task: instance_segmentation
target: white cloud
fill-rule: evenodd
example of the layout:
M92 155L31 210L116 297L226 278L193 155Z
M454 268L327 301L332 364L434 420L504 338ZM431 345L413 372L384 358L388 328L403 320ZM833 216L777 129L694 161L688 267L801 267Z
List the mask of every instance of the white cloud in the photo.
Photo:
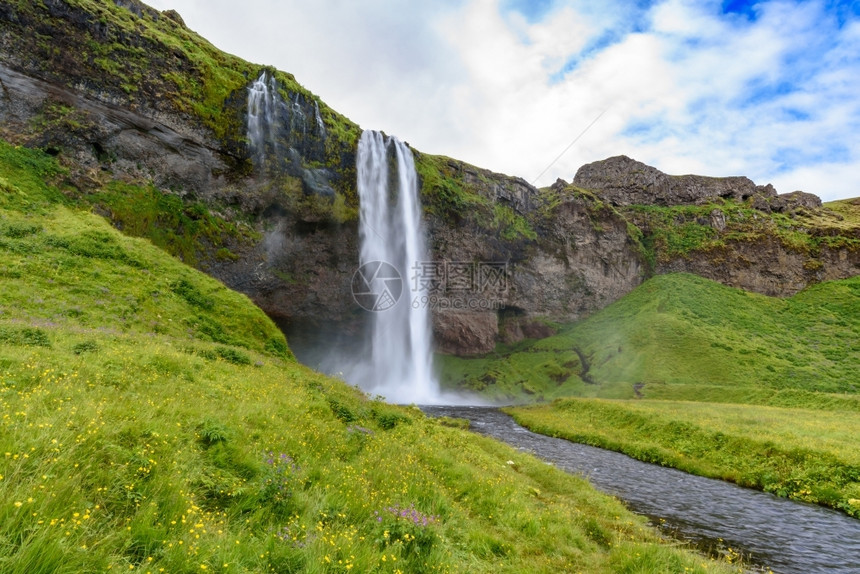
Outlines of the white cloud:
M708 175L747 175L759 183L773 182L781 192L799 188L830 198L860 195L860 137L860 24L856 19L840 27L821 0L800 3L778 0L756 4L756 18L720 15L720 3L669 0L641 9L622 1L598 3L575 0L556 0L547 14L537 20L503 8L498 0L451 0L426 4L396 0L315 0L246 0L239 9L229 0L150 0L157 9L176 8L190 26L222 48L250 60L293 72L299 81L362 126L396 134L422 151L444 154L531 180L604 110L599 120L537 183L545 185L560 177L570 180L581 164L623 153L672 173L700 173Z

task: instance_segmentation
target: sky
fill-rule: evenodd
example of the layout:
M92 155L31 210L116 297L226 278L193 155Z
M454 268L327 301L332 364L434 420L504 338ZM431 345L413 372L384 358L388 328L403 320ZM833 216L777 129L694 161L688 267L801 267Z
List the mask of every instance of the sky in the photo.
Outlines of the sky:
M582 164L624 154L671 174L746 175L759 184L772 183L781 194L800 189L829 200L860 196L860 0L751 1L679 0L242 0L145 0L156 9L176 9L190 27L221 49L251 61L293 73L301 84L363 128L386 131L423 152L446 155L545 187L560 178L570 182Z

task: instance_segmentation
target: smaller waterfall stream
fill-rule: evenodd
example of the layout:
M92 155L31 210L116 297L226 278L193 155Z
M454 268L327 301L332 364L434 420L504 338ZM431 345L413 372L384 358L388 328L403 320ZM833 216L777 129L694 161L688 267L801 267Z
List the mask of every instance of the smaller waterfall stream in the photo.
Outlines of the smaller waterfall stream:
M347 372L348 380L365 390L394 402L433 403L438 401L438 384L432 375L432 364L430 310L425 306L412 304L420 300L418 288L412 281L416 264L428 260L418 194L418 182L412 154L408 147L397 139L374 131L364 131L359 141L357 164L357 180L360 205L360 265L353 282L353 292L364 298L362 305L371 310L370 343L369 355Z
M275 116L277 104L276 97L277 91L275 81L273 77L264 72L248 89L248 108L247 135L250 147L254 154L258 165L263 165L266 154L266 143L274 140Z

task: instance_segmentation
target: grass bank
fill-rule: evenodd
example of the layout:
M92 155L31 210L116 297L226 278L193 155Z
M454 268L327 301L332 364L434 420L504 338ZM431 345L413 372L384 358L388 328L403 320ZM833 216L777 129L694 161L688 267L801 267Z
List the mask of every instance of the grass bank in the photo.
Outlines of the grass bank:
M246 298L180 263L147 241L121 235L101 218L80 209L52 183L62 173L51 158L37 151L6 147L0 155L0 570L5 574L44 574L118 571L138 573L361 572L728 572L738 569L668 543L617 501L593 490L587 483L503 445L425 417L421 412L372 401L348 386L297 364L276 326Z
M561 399L547 405L508 409L518 422L536 432L622 452L638 459L676 468L699 475L731 481L741 485L774 493L780 496L836 508L856 517L860 517L860 455L855 445L860 432L860 411L791 408L751 405L642 400Z

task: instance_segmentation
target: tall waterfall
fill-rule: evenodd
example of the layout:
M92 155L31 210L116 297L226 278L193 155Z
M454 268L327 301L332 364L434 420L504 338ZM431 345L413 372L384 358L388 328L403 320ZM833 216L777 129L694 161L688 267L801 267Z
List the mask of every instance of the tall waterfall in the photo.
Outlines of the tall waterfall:
M395 138L367 130L360 138L357 160L357 183L360 205L360 266L352 285L356 300L370 310L370 331L365 352L359 352L354 341L341 348L332 341L318 367L330 373L339 373L349 382L368 392L395 402L428 404L440 401L438 384L432 373L430 310L425 292L415 289L421 287L414 266L429 259L424 238L413 155L407 146ZM312 188L321 181L327 185L326 171L305 167L302 158L323 159L327 133L318 102L298 92L283 96L274 75L265 70L247 89L247 137L250 154L257 169L274 177L284 174L301 178L304 185Z
M380 297L371 318L371 347L366 358L353 371L354 383L370 393L381 395L391 401L405 403L428 403L438 401L439 389L432 372L430 309L421 300L420 281L414 266L429 259L422 226L417 177L412 154L408 147L398 139L373 131L364 131L359 141L357 163L357 181L360 204L360 268L356 275L357 282Z

